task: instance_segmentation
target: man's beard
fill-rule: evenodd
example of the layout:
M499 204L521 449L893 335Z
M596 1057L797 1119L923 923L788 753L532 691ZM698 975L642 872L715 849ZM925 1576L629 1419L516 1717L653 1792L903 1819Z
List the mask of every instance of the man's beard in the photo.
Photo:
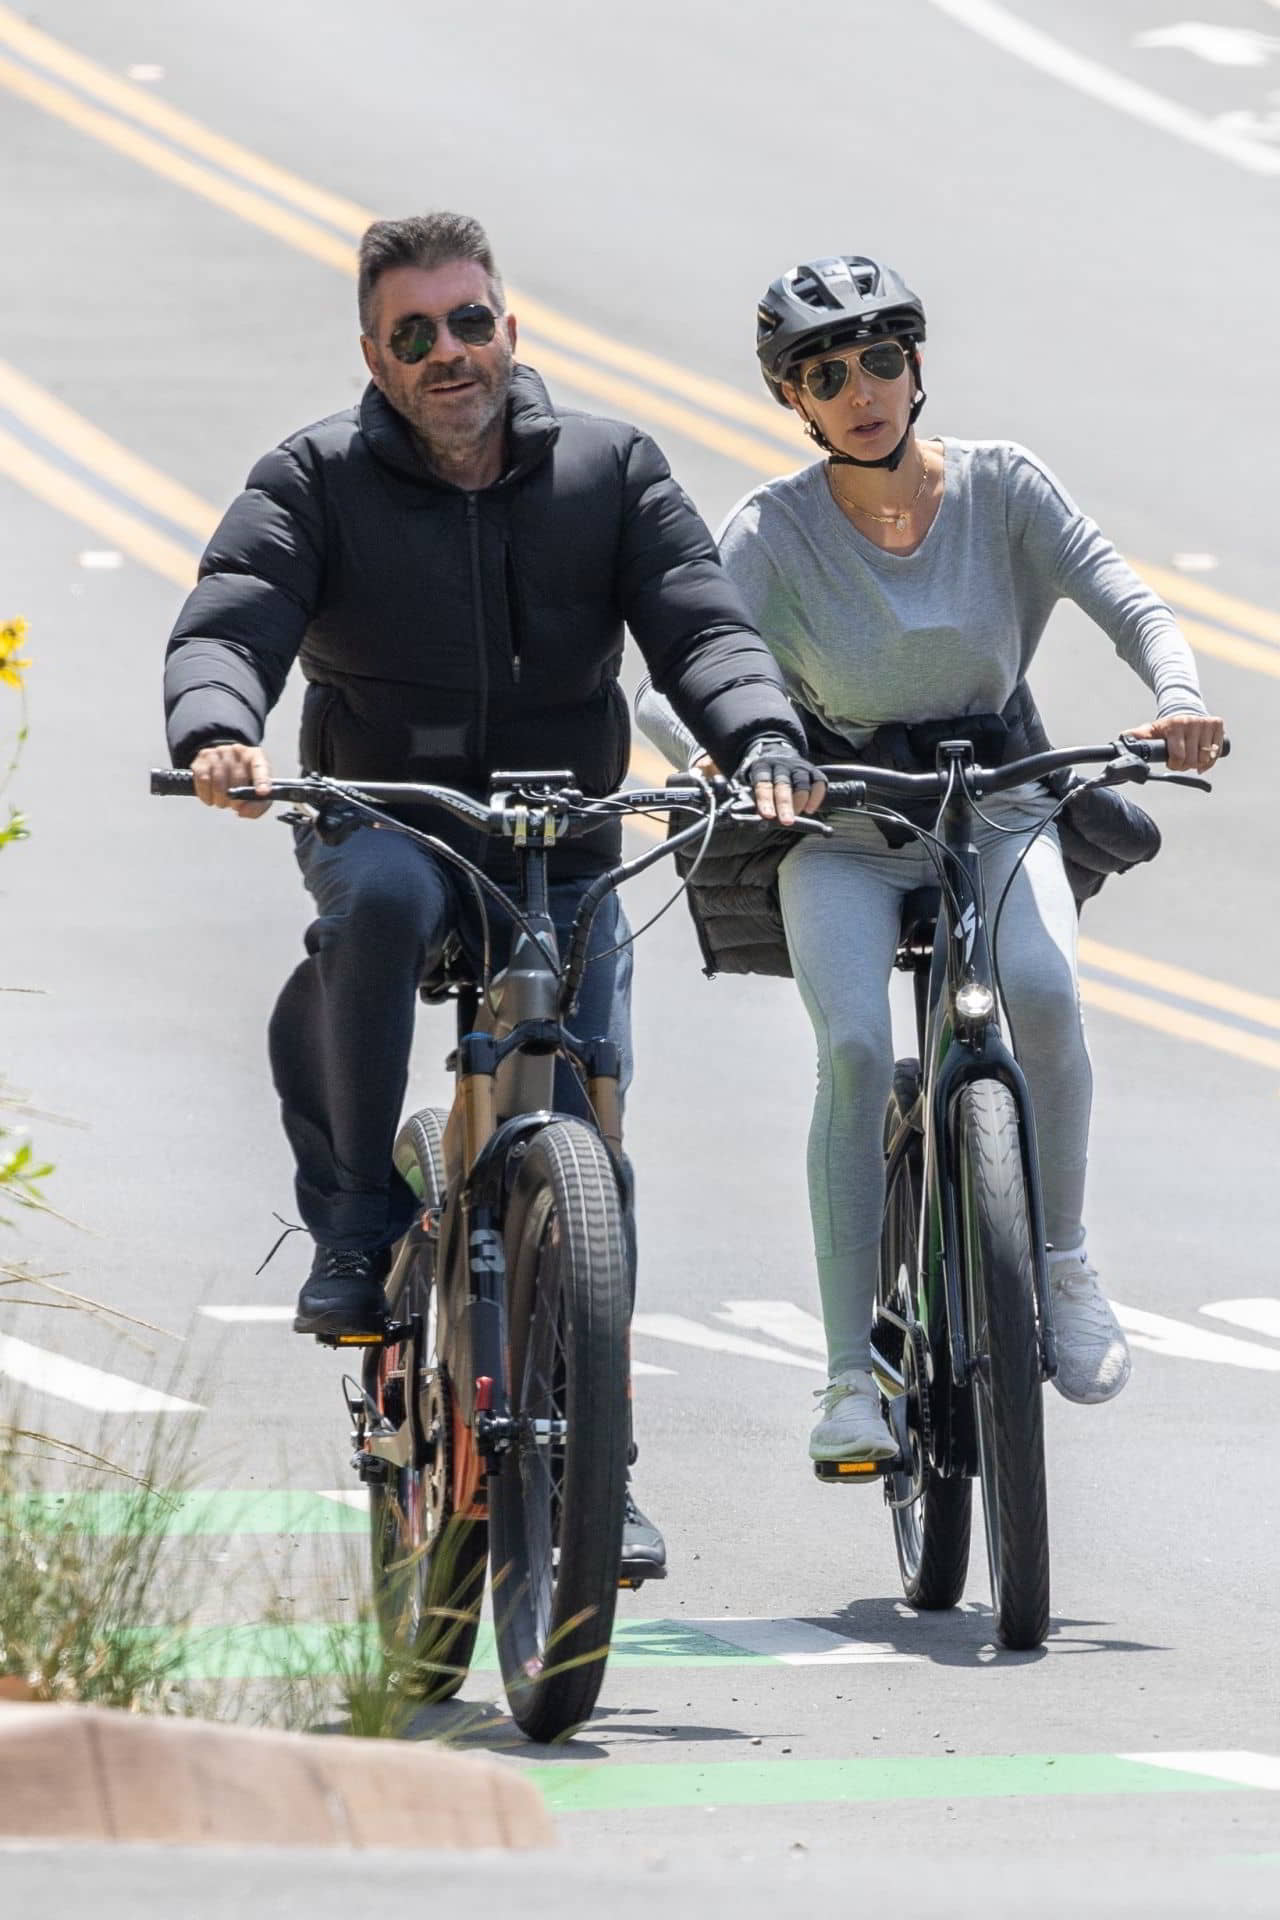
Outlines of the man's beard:
M497 367L481 368L461 357L447 368L433 370L431 377L422 376L407 388L397 404L428 454L454 461L479 447L505 412L512 374L513 356L509 347ZM451 383L465 377L477 383L466 397L435 406L427 396L432 387Z

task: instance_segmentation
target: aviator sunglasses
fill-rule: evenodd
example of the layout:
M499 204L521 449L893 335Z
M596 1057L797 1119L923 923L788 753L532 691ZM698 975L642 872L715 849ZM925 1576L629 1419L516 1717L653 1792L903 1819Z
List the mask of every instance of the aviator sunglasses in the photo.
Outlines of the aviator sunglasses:
M391 352L400 362L410 365L418 363L430 354L439 336L441 321L428 315L414 314L401 319L391 332L388 344ZM498 318L489 307L481 303L467 303L452 310L442 317L451 335L462 344L469 346L485 345L493 341Z
M900 377L908 363L903 346L895 341L885 341L818 362L807 369L803 376L803 385L812 397L821 402L827 402L835 398L846 385L851 371L850 362L855 359L864 373L879 381L890 382Z

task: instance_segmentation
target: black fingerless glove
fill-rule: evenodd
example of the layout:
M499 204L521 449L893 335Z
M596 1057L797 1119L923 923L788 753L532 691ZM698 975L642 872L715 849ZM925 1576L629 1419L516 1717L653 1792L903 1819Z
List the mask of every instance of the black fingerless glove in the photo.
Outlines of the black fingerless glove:
M779 734L758 737L748 748L735 778L752 788L761 783L789 782L796 800L802 802L814 785L824 782L824 775L787 739Z

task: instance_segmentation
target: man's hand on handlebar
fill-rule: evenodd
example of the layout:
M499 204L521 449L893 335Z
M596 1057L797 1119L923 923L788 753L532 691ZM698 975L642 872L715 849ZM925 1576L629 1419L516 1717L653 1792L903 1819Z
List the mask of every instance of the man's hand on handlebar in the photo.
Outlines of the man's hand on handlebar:
M196 755L191 767L196 795L206 805L229 809L243 818L257 818L270 811L270 798L252 801L238 800L229 797L229 788L250 786L263 795L270 794L271 775L267 759L261 748L238 743L222 743L205 747Z
M1136 728L1124 730L1128 736L1145 739L1163 739L1167 744L1167 766L1171 772L1205 773L1214 769L1222 753L1225 725L1220 718L1182 712Z
M751 788L757 812L766 820L776 820L784 826L794 826L797 815L816 813L826 796L826 781L821 769L809 762L792 743L781 736L765 736L751 744L736 777Z

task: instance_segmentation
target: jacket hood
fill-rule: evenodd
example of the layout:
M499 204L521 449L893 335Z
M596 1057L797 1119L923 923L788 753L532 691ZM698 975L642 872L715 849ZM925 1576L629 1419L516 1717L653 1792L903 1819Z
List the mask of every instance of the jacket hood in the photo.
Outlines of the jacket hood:
M527 472L549 453L560 433L560 422L542 379L532 368L517 362L513 369L507 405L507 455L502 480ZM422 485L456 491L430 469L419 450L408 423L372 382L367 386L358 407L359 431L374 456L383 464Z

